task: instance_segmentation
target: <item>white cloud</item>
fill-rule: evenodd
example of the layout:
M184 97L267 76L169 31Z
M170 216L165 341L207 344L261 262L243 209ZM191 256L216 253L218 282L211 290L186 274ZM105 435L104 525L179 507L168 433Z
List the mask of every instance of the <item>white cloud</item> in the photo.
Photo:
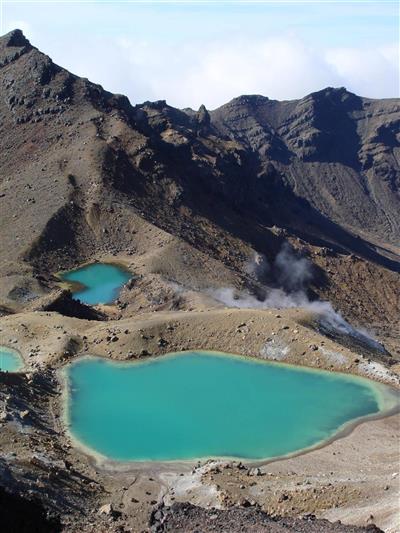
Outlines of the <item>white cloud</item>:
M333 66L336 70L338 74L346 83L355 92L364 96L374 97L385 96L389 94L399 96L399 52L397 46L387 46L374 49L361 49L341 48L328 50L325 56L327 63Z
M130 69L126 72L129 82L128 92L134 101L158 99L166 99L171 105L197 107L203 102L208 108L214 108L241 94L262 94L271 98L282 99L298 98L327 86L343 86L363 96L376 97L394 96L398 90L398 65L395 46L388 46L373 50L358 48L319 49L308 46L301 39L291 36L251 41L235 42L215 42L197 46L192 44L182 48L171 46L158 47L146 42L137 42L127 39L119 40L117 44L120 65L130 65Z
M203 103L211 110L242 94L260 94L279 100L299 98L328 86L343 86L360 95L374 98L399 96L399 52L395 43L370 49L362 46L325 48L317 45L311 46L302 39L292 34L240 40L225 36L220 40L209 40L203 43L188 39L182 44L172 39L153 40L150 33L148 39L134 39L122 35L116 38L110 35L106 38L92 35L79 34L77 39L71 40L69 35L51 38L33 30L30 24L23 20L12 20L7 23L6 30L20 27L34 45L38 46L59 64L79 75L85 77L111 91L126 94L134 104L149 100L166 99L170 105L197 108Z
M4 28L2 31L3 33L7 33L17 28L23 31L24 34L27 38L32 39L34 38L34 33L33 33L31 24L24 20L18 19L20 20L9 20L4 23Z
M276 38L250 43L221 44L210 47L199 57L182 81L182 88L179 92L191 97L198 105L203 99L208 107L214 107L240 94L263 94L271 98L284 99L300 97L316 89L328 84L332 77L332 71L313 50L306 47L302 42L292 38ZM176 87L174 94L181 88Z

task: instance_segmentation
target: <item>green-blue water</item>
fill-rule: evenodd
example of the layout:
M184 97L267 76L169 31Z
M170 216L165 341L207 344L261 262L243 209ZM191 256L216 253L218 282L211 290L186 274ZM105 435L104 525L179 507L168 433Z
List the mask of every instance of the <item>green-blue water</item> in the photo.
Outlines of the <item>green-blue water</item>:
M232 457L258 459L279 456L311 446L330 437L346 422L379 411L377 392L372 382L340 374L315 371L208 352L188 352L137 363L115 363L96 357L82 358L67 368L69 391L67 406L67 421L74 436L85 446L114 460L183 460L206 457Z
M72 271L62 273L60 277L66 281L80 284L79 290L73 291L73 298L78 299L83 303L91 305L111 303L117 298L121 288L132 276L129 272L115 265L102 263L94 263Z
M12 349L4 346L0 346L0 371L14 372L20 370L23 366L23 361L19 353Z

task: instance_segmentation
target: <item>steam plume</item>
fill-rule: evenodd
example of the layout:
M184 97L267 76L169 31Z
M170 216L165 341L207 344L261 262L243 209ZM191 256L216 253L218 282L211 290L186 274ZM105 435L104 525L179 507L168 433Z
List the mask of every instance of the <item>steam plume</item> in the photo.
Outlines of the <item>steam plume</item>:
M385 351L384 347L368 333L352 326L335 310L330 302L317 300L311 301L307 294L307 289L314 276L312 263L305 257L298 257L288 243L284 244L270 267L264 257L257 254L254 261L247 267L247 271L260 282L264 282L265 274L269 273L276 281L279 287L269 287L265 285L266 297L261 300L248 293L237 293L233 288L220 288L209 292L212 297L229 307L265 309L266 308L289 308L300 307L308 309L318 315L321 328L328 332L343 335L348 335L370 348L381 351Z

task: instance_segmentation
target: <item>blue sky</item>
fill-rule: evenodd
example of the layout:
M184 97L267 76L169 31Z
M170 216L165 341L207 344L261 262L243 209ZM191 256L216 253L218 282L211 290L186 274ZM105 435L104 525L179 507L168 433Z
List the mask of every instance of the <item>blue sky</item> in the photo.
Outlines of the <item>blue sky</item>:
M365 97L399 97L399 3L386 1L368 2L305 2L243 3L211 1L203 3L128 3L99 0L95 2L58 1L48 2L3 0L2 31L7 31L15 27L21 27L34 44L60 64L75 73L102 84L106 89L126 94L133 103L149 100L164 99L178 107L197 107L202 103L212 109L241 94L261 94L278 99L297 98L326 86L343 86Z

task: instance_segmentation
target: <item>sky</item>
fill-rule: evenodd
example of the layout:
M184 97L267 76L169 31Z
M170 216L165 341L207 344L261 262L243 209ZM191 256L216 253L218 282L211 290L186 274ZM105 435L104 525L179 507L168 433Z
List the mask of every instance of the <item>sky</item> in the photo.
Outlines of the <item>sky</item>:
M400 93L399 68L399 2L394 0L306 0L283 0L274 2L267 0L157 0L153 1L115 0L1 0L1 34L18 27L22 29L31 42L60 65L74 73L101 84L106 90L127 95L133 104L162 99L174 106L198 108L202 103L211 110L242 94L260 94L279 100L299 98L328 86L343 86L359 95L374 98L398 97Z

